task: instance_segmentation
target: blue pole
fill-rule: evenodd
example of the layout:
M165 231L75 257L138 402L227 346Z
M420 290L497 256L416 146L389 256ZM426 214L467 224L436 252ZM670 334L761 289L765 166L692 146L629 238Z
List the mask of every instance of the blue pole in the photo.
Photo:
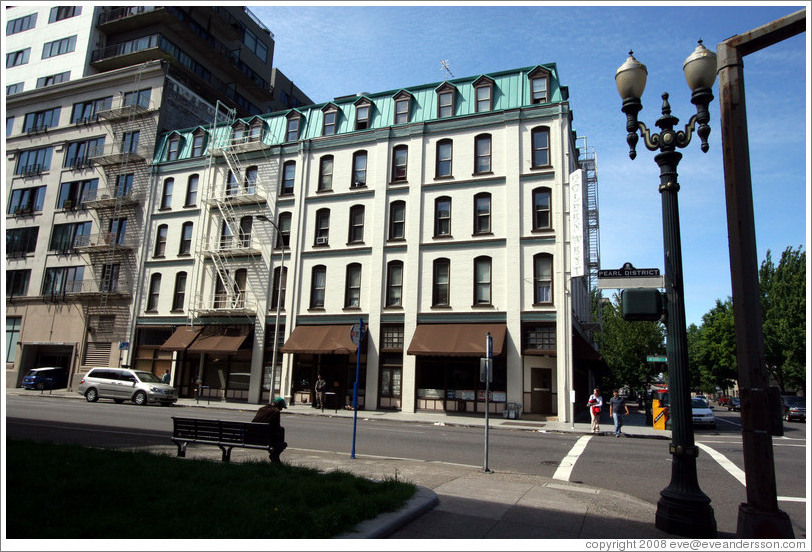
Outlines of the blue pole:
M356 438L357 420L358 398L358 383L360 372L360 348L364 333L364 324L363 319L359 319L359 332L357 348L356 376L353 391L353 408L354 412L353 431L351 458L355 460L355 446Z

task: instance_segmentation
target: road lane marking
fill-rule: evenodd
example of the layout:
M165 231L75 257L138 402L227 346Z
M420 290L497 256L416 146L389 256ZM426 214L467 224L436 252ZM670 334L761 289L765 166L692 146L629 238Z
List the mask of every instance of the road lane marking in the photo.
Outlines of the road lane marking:
M582 453L583 453L592 435L586 435L579 438L568 453L566 457L560 463L553 476L553 479L565 481L569 481L573 467Z
M718 452L706 445L701 443L697 443L698 446L708 454L727 471L743 485L746 486L745 472L728 459L722 454Z
M707 446L701 443L696 443L698 447L699 447L707 453L718 463L744 486L746 487L746 481L745 472L728 459L722 454ZM806 498L802 497L792 497L778 496L776 500L796 502L806 502Z

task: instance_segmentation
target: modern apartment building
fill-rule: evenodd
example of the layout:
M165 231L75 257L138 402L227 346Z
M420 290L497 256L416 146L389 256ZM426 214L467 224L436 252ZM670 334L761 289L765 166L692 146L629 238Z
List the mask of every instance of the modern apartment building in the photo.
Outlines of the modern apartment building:
M132 363L156 372L169 365L181 393L257 403L268 399L272 389L297 404L310 402L317 373L323 375L338 407L350 404L359 361L359 405L366 409L426 410L482 413L485 405L485 385L480 379L480 359L486 355L486 334L492 339L493 371L491 410L498 414L514 402L526 413L570 419L571 389L586 393L601 362L590 339L590 272L597 267L597 210L594 153L578 150L567 94L554 63L380 92L341 97L330 102L246 117L218 109L212 122L163 133L157 146L144 246L135 301ZM358 349L351 329L362 321L366 331Z
M244 116L311 102L299 89L272 66L273 35L244 7L102 7L22 5L4 10L6 56L5 87L6 136L4 140L6 256L6 384L15 387L28 369L39 366L64 366L75 376L94 366L129 364L129 342L133 333L133 299L138 288L152 179L156 137L164 131L212 121L218 101ZM281 89L275 94L271 83L280 82Z

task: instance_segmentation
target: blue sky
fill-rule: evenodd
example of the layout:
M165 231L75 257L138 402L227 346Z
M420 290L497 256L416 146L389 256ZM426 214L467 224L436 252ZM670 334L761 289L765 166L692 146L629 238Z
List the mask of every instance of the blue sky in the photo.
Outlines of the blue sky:
M661 114L662 93L668 91L673 113L683 126L695 112L682 69L683 60L693 51L699 38L714 53L719 42L800 10L809 2L757 4L723 3L716 5L573 3L557 5L545 3L479 4L474 7L436 3L356 3L338 6L301 4L249 5L251 9L275 35L274 63L317 103L357 92L377 92L443 80L446 76L439 60L446 60L455 78L552 62L557 63L562 83L569 87L574 130L596 149L599 187L601 269L619 268L627 261L639 268L664 268L659 172L651 153L638 143L638 158L630 161L625 140L625 119L614 81L615 70L624 62L630 49L649 71L640 119L651 129ZM807 248L809 201L809 31L744 58L747 113L759 265L770 249L775 262L787 246ZM684 150L679 169L679 195L687 323L700 324L702 315L731 293L717 81L710 110L710 151L703 155L697 138Z

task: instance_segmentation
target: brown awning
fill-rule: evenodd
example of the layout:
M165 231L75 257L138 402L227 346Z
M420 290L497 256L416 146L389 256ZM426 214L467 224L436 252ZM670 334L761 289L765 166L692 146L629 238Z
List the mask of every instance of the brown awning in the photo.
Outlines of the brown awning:
M506 332L506 324L422 324L417 327L407 352L412 355L482 357L486 356L486 332L490 332L493 340L493 356L502 356Z
M188 349L189 352L198 353L234 353L238 351L240 347L247 337L247 335L232 336L226 335L203 335L194 341Z
M352 325L298 325L280 350L284 353L317 354L351 354L357 352L357 347L352 341L350 335Z
M201 332L202 328L193 329L191 326L182 326L177 328L167 341L160 347L161 350L180 351L186 350L189 346Z

